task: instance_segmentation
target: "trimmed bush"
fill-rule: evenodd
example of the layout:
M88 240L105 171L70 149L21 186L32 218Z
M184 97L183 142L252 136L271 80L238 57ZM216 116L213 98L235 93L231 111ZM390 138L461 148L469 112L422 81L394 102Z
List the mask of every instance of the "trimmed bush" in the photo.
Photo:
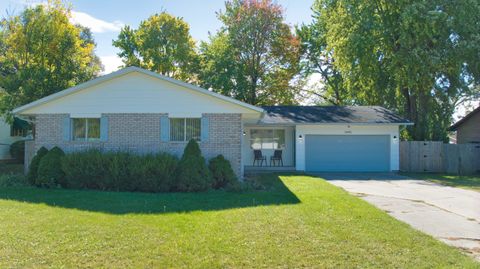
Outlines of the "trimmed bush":
M213 180L212 187L216 189L223 188L233 184L238 183L238 181L229 161L225 159L223 155L218 155L217 157L210 159L209 164L209 169L211 173Z
M41 159L39 165L37 174L37 178L35 182L37 186L48 187L53 187L59 185L59 184L63 186L64 184L63 180L64 176L64 172L62 171L61 164L62 157L66 154L58 147L54 147Z
M176 182L174 190L179 191L193 192L202 191L208 190L212 185L212 178L209 170L204 159L201 154L201 151L197 142L194 139L190 140L185 149L182 157L178 165Z
M65 176L62 187L67 188L74 188L103 189L109 189L103 185L105 185L106 177L110 168L106 164L104 153L96 149L79 152L75 152L67 154L63 157L61 163L62 171L64 172Z
M178 161L177 158L172 155L164 153L144 155L146 156L136 155L126 152L102 152L96 149L81 152L69 153L63 158L61 166L65 174L65 188L80 188L121 191L165 192L171 190Z
M0 187L20 187L27 186L28 184L28 182L25 176L18 174L2 174L4 175L0 175Z
M12 157L13 158L19 162L23 163L24 162L25 150L25 141L23 140L19 140L21 141L17 141L11 144L9 150L10 154Z
M131 182L134 182L134 191L151 192L168 192L173 188L175 173L178 161L174 156L163 153L154 155L152 154L144 156L137 156L133 157L129 165L129 171L132 179Z
M41 147L37 152L35 156L32 159L29 166L29 170L27 176L28 182L32 185L34 185L37 178L37 174L39 165L42 158L48 153L48 149L44 148L46 147Z

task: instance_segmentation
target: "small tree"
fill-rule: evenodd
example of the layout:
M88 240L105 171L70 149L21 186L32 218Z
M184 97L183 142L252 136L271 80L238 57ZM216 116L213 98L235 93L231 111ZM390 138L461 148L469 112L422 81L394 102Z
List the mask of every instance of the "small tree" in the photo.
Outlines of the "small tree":
M39 165L37 174L37 178L35 182L37 186L48 187L53 187L59 184L61 185L64 177L64 173L61 167L61 160L64 155L64 151L57 147L54 147L42 158Z
M174 190L181 191L186 191L191 192L208 190L212 184L212 178L209 170L207 167L205 160L201 155L201 151L197 142L194 139L190 140L185 149L182 157L179 163L177 170L177 183Z
M218 155L217 157L210 159L209 164L209 169L212 175L213 179L213 188L217 189L219 188L223 188L235 183L238 180L233 170L229 161L225 159L223 155Z
M41 159L48 153L48 149L44 148L46 147L41 147L37 152L35 156L33 157L29 167L29 170L27 176L28 182L33 185L34 185L37 178L38 173L38 169Z

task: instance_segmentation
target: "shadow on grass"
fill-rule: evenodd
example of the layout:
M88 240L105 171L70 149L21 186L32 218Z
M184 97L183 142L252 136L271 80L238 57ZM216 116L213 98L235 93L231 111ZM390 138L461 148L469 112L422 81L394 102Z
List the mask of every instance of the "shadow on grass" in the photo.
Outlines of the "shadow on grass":
M263 205L276 205L301 203L299 199L283 184L278 175L261 175L257 180L266 189L262 190L249 190L242 192L212 191L200 193L142 193L120 192L110 192L83 190L47 189L29 187L21 188L0 188L0 199L11 200L33 203L39 203L57 207L115 214L123 214L136 213L143 214L166 213L221 210L227 209L249 207Z
M454 187L459 187L472 189L480 191L480 174L472 175L463 175L465 176L431 173L403 173L404 174L416 178L430 181L444 185Z

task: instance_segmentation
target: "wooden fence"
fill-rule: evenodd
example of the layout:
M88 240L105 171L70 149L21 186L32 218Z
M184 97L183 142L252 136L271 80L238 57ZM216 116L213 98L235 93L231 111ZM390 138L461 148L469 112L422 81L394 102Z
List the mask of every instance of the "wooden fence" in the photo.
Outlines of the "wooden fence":
M402 141L400 144L400 170L408 172L433 172L455 174L472 174L480 172L480 144L444 144L443 142L433 141Z

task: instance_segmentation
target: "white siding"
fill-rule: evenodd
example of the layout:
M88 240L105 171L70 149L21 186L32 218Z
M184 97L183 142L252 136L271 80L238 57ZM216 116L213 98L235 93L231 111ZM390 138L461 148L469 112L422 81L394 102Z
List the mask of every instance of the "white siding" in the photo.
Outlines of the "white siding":
M399 170L399 126L395 125L297 125L296 128L296 170L303 171L305 170L305 135L313 134L322 135L390 135L390 170L395 171ZM298 139L301 134L302 139Z
M240 113L257 117L261 114L254 111L233 103L192 90L148 75L137 72L132 72L93 86L27 110L20 114L56 114L65 113L70 114L74 117L97 117L102 113L169 113L171 117L201 117L201 113Z

